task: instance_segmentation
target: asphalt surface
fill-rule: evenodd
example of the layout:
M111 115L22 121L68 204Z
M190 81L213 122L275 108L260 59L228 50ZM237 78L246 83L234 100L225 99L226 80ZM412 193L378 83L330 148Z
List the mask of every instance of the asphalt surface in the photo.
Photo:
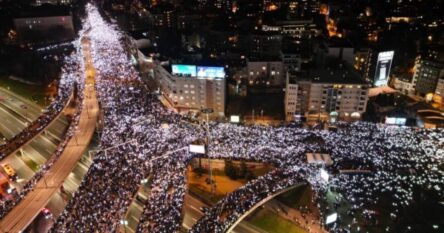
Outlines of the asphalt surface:
M84 90L84 94L83 107L80 114L80 119L77 130L69 141L62 154L52 167L36 185L34 190L27 194L23 200L0 221L0 232L18 232L26 228L40 212L42 208L46 206L54 194L59 191L66 178L78 163L93 136L99 111L98 101L97 101L93 78L87 80L87 83ZM86 59L88 63L92 62L88 56Z
M49 228L53 225L55 221L61 214L77 189L78 189L83 178L92 163L92 158L89 152L94 151L97 147L97 138L95 135L87 150L83 154L82 158L80 159L75 167L65 180L63 184L63 192L61 187L57 192L53 194L45 208L49 210L51 214L50 218L43 217L42 213L38 214L31 224L26 228L25 232L32 233L42 233L47 232Z
M0 119L2 119L0 122L0 131L6 138L10 138L21 132L28 124L38 118L42 113L42 108L38 105L33 102L22 97L3 88L0 88ZM68 124L66 117L62 116L53 123L55 127L50 131L56 135L61 135L63 132L63 126Z
M52 154L55 150L67 127L68 121L62 113L44 132L36 136L30 142L23 146L20 151L4 158L1 162L3 164L10 164L16 172L18 177L17 182L12 182L11 186L19 189L33 176L38 165L43 164ZM42 114L42 108L38 105L28 100L5 89L0 88L0 120L0 134L10 138L19 133L26 127L26 124L33 121Z

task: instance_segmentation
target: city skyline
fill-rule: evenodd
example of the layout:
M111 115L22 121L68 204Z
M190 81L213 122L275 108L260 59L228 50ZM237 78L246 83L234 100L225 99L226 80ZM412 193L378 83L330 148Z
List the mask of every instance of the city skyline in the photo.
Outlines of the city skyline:
M150 1L128 0L36 0L16 1L2 0L0 4L0 217L0 232L189 232L198 233L221 232L245 233L278 232L443 232L444 222L444 39L442 8L438 1L406 1L268 0L258 1L242 0Z

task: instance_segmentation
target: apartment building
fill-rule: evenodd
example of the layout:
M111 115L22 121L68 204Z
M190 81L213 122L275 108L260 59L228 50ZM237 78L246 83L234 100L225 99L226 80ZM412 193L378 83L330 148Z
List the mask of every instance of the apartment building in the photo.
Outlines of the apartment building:
M210 108L214 111L211 117L216 118L224 117L225 109L225 99L226 87L225 72L223 67L215 67L188 65L183 65L175 64L165 68L161 65L157 65L154 70L154 77L159 86L162 95L169 104L179 112L186 112L190 111L197 112L204 108Z

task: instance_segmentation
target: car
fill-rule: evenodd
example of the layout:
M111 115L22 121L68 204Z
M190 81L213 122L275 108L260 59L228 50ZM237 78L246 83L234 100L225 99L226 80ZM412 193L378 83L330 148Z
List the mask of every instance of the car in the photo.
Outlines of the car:
M16 171L8 164L1 164L2 167L5 172L9 177L10 178L15 178L16 176Z
M45 219L51 219L53 216L51 212L48 208L43 208L41 212Z

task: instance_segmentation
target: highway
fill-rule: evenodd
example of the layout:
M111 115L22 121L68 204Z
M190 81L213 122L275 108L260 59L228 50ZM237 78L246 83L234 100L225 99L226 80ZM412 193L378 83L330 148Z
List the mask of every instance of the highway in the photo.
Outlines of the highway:
M52 225L55 219L59 217L73 195L77 190L84 176L87 172L89 168L92 163L92 158L93 154L88 153L97 149L98 142L98 138L96 134L92 140L86 151L83 153L82 157L72 171L65 180L63 184L63 193L59 190L51 197L48 203L45 208L49 209L52 215L52 219L43 218L41 214L36 217L26 230L26 232L33 230L37 232L46 232Z
M11 186L20 190L23 184L25 183L33 176L39 165L43 164L54 152L68 125L68 121L64 114L61 114L44 132L39 134L32 139L17 152L9 155L0 162L3 164L10 164L16 172L18 177L17 182L11 182ZM5 89L0 88L0 120L0 134L9 138L17 134L26 127L26 124L36 119L42 112L42 108L38 105L28 100Z
M3 88L0 88L0 119L3 119L0 122L0 132L8 139L14 136L19 133L31 122L38 118L42 113L42 108L38 105L33 102ZM56 135L59 135L63 134L63 126L68 124L66 117L62 116L52 124L56 126L50 131Z
M140 218L143 211L144 205L142 201L146 200L149 195L150 190L149 187L149 183L145 183L147 184L142 184L135 196L127 211L125 219L128 222L126 226L121 225L120 232L123 233L134 233ZM202 207L208 207L208 206L196 198L189 194L185 195L185 200L183 210L184 215L182 225L183 229L189 230L197 221L200 218L204 215L202 211ZM246 221L244 221L239 224L236 227L231 233L266 233Z
M80 113L80 119L78 125L78 130L75 131L73 136L69 141L62 154L52 167L36 185L34 190L27 194L23 200L0 221L0 232L18 232L24 230L34 219L39 213L41 209L47 205L50 199L60 188L66 178L74 168L92 139L94 133L99 111L99 108L94 87L94 77L87 76L84 92L83 106ZM85 59L87 63L91 64L90 56L86 55ZM82 43L84 48L88 46Z
M20 189L22 184L26 183L34 174L38 167L40 165L46 162L47 159L52 155L55 149L60 140L52 139L47 135L38 135L31 141L26 145L21 148L21 151L9 156L2 160L2 163L6 163L11 165L16 171L18 178L19 182L14 185L16 188ZM53 125L49 127L50 131L54 127ZM64 130L67 126L66 125L62 127Z

